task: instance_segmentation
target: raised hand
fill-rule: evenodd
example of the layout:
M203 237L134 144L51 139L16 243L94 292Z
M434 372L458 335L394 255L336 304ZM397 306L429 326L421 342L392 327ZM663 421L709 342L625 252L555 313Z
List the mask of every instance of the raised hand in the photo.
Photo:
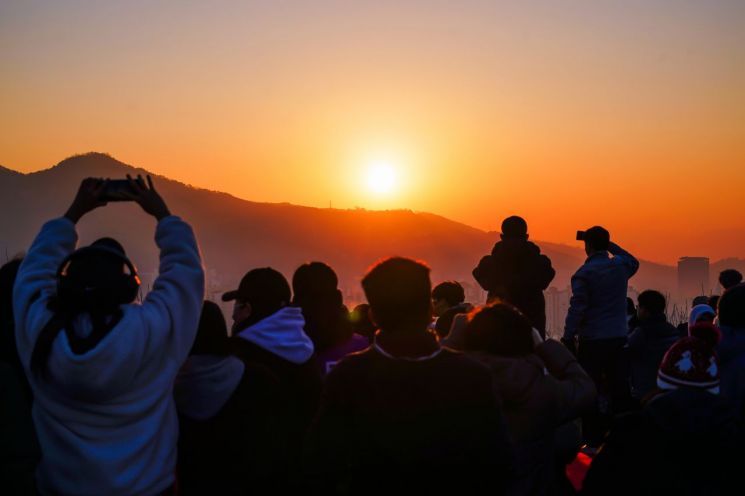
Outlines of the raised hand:
M137 179L132 178L128 173L127 178L135 194L134 200L140 205L143 210L159 220L171 215L169 210L164 200L155 189L151 177L147 175L147 185L141 175L137 175Z
M78 191L71 205L64 216L76 224L82 216L96 208L106 205L106 201L102 200L102 196L106 186L106 180L99 178L87 178L82 181Z

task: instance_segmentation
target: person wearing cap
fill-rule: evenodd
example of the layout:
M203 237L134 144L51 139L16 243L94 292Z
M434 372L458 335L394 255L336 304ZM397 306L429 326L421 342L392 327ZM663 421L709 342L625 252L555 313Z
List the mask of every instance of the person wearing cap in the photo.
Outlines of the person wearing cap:
M719 275L718 280L720 284L725 291L739 284L743 281L743 276L738 270L734 269L724 269Z
M205 301L200 319L196 338L187 359L176 378L174 392L179 418L178 467L178 491L180 495L229 494L246 494L266 491L275 485L277 478L283 475L280 470L282 458L286 448L286 434L280 422L283 402L277 378L263 366L245 363L229 353L227 324L217 303Z
M529 241L527 221L518 216L510 216L503 221L501 227L501 240L495 244L490 254L483 257L472 273L479 285L488 292L488 302L497 299L508 302L516 307L531 321L531 325L540 331L541 337L545 339L546 324L545 299L543 292L554 278L555 272L549 258L541 253L537 245Z
M284 465L286 483L293 484L298 473L301 448L305 433L317 409L322 383L320 372L316 365L313 342L304 331L305 321L301 309L290 305L291 299L291 288L284 276L272 267L252 269L243 276L237 289L224 294L222 300L233 302L232 325L232 336L229 341L231 352L247 364L264 366L277 378L281 393L287 402L284 414L286 418L285 428L289 439Z
M562 342L577 353L578 360L595 382L599 393L599 399L597 411L583 419L584 434L589 445L597 446L602 438L614 406L617 410L629 401L628 375L624 365L624 348L628 338L627 303L628 280L638 271L639 263L636 258L611 241L609 232L601 226L595 226L578 234L578 239L583 240L588 258L572 277L571 282L572 294L566 320Z
M665 354L657 374L657 388L645 399L641 410L617 417L602 447L592 461L583 483L582 495L668 494L683 495L721 495L738 493L737 487L741 487L743 427L731 402L720 393L720 364L715 348L720 333L711 323L699 323L691 331L691 336L679 339Z

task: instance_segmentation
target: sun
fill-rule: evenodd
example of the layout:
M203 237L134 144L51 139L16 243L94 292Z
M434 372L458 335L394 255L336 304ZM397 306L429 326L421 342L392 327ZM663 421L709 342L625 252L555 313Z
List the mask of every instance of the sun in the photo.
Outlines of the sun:
M367 176L367 186L373 193L380 194L389 194L395 189L397 180L395 167L390 162L380 161L376 161L369 165Z

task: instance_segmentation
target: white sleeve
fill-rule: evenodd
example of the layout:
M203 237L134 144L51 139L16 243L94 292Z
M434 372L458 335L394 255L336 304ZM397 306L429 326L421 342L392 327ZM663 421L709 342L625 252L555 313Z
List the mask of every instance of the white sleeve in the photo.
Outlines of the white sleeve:
M24 367L28 368L30 357L40 331L50 318L52 313L47 309L48 300L56 293L56 274L60 264L76 248L77 234L74 223L67 218L63 217L46 222L21 263L13 291L13 304L17 345L19 355Z
M157 226L155 240L160 250L160 262L159 273L150 292L143 303L141 310L144 321L147 328L145 353L167 354L180 364L187 357L195 338L203 303L205 280L201 257L195 236L190 226L175 215L161 219Z

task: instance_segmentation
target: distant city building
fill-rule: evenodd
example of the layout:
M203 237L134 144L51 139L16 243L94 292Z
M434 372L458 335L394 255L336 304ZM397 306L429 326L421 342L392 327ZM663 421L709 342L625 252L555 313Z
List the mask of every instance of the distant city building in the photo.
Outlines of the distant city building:
M708 257L682 257L678 262L678 290L681 297L689 297L708 294L710 289L709 269L710 265Z

